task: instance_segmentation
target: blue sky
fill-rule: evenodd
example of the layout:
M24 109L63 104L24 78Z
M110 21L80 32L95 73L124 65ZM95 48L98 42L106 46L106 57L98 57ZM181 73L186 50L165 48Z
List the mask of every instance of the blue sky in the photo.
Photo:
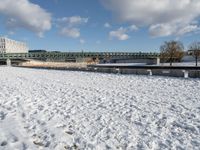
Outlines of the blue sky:
M151 52L159 51L160 46L164 41L173 40L178 40L182 41L187 49L188 44L199 39L199 28L200 4L199 0L139 0L112 0L16 0L0 0L0 32L1 36L5 36L16 40L25 41L29 45L30 49L42 49L68 51L123 51L134 52L138 51Z

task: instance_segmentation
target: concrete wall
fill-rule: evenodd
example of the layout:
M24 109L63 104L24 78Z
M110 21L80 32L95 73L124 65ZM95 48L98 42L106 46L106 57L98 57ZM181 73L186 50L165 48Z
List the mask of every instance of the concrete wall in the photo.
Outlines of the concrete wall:
M29 67L31 66L20 66L23 67L28 68L45 69L61 70L78 71L96 72L99 73L106 73L123 74L131 74L140 75L157 76L175 77L190 78L200 78L200 70L196 71L192 70L186 70L184 73L184 70L176 69L167 70L165 69L150 69L152 70L144 69L127 69L109 68L79 68L75 67L70 68L64 67L44 67L40 66L40 67L35 66Z
M200 70L196 71L192 70L186 70L172 69L168 70L164 69L133 69L126 69L110 68L90 68L89 71L105 73L110 73L127 74L144 75L161 76L176 77L193 78L200 78Z
M120 72L122 74L130 74L143 75L149 75L149 71L148 70L140 69L120 69L119 73Z
M157 59L156 58L154 59L120 59L116 60L118 59L114 60L111 60L111 62L118 63L141 63L152 64L156 64L157 63Z
M189 71L189 77L192 78L200 78L200 70L198 71Z

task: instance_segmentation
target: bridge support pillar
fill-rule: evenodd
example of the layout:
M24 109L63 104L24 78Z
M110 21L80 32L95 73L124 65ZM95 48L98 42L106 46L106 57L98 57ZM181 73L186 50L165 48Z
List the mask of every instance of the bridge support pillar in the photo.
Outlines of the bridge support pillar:
M153 74L151 69L147 70L147 71L151 77Z
M120 72L122 71L118 68L116 68L117 75L118 74L122 73Z
M6 61L7 66L11 66L11 60L8 58Z
M189 78L189 74L188 70L183 70L184 76L184 78Z
M157 57L157 65L160 65L160 57Z

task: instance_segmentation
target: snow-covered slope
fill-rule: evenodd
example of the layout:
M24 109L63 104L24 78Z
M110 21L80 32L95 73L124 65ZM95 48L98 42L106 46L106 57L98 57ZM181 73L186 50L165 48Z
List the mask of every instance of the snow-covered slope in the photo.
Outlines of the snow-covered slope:
M60 150L65 149L98 149L100 150L109 149L200 149L200 80L142 76L128 75L119 75L63 71L24 69L22 68L0 67L0 150L27 149L31 150L40 149Z

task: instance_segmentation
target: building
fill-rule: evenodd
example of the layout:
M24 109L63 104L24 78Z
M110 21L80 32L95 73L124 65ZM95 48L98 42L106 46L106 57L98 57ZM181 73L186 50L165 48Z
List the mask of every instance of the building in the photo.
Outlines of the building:
M0 37L0 53L28 53L28 48L26 44L26 43L13 40L3 37Z

